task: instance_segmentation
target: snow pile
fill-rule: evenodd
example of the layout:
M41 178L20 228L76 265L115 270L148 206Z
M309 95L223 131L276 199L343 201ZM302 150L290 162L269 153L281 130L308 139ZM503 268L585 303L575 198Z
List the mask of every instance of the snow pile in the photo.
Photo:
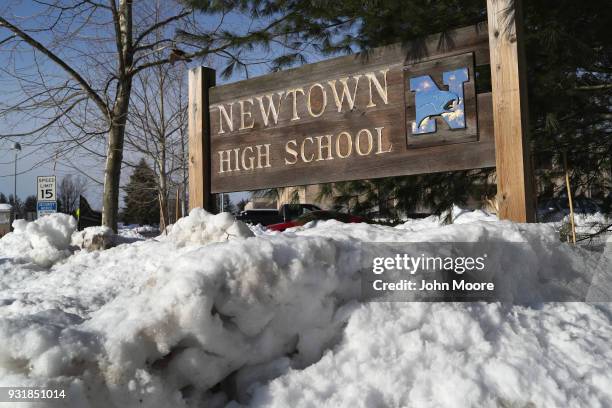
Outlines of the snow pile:
M410 219L395 228L415 231L419 231L439 227L449 221L455 224L463 224L480 221L498 221L498 217L483 210L476 210L472 211L463 209L457 206L453 206L450 213L446 212L438 216L434 214L422 219Z
M71 244L86 250L99 250L107 248L113 244L115 234L111 228L104 226L98 226L94 227L88 227L81 231L77 231L72 234L71 240Z
M266 227L259 224L254 225L250 224L246 224L251 230L255 236L263 235L267 235L275 233L275 231L271 231L266 229Z
M24 220L14 220L13 225L14 231L6 235L0 239L0 256L29 261L43 267L48 267L59 260L70 255L71 234L77 229L76 219L69 215L57 213L42 217L33 222L28 222Z
M576 234L592 234L596 233L600 231L606 226L612 223L612 221L605 214L599 213L589 214L585 214L576 213L574 216L574 221L576 228ZM563 223L569 224L570 222L569 215L564 218Z
M189 216L180 219L168 228L167 239L171 240L179 244L197 244L202 245L214 242L220 242L235 239L252 237L254 234L245 223L235 219L230 213L211 214L200 208L192 209Z
M348 315L349 299L357 297L358 281L354 282L352 292L342 296L349 288L341 276L336 275L335 264L340 261L357 269L355 262L344 257L330 239L303 239L295 241L276 237L262 242L237 239L223 243L185 246L183 241L147 241L124 245L101 252L79 252L64 263L32 280L11 270L4 272L8 280L21 280L0 292L6 307L0 307L0 341L7 346L0 350L0 384L59 384L72 390L73 397L85 401L84 406L126 407L137 406L155 407L186 406L184 400L193 399L193 405L226 398L223 393L203 393L237 370L246 369L240 381L251 378L259 365L292 353L294 362L305 366L316 361L335 339Z
M150 237L159 235L159 230L156 226L146 225L130 224L126 225L120 224L118 227L118 237L124 242L132 242L140 240L144 240Z
M559 241L552 226L492 222L485 213L462 214L470 222L448 225L419 228L416 221L409 229L363 224L344 224L330 220L286 233L254 235L247 227L227 214L213 215L197 209L173 226L168 236L93 252L81 251L46 270L10 261L0 264L0 385L52 385L65 387L71 397L64 407L212 407L249 405L262 407L495 406L607 406L611 405L612 361L608 340L612 335L611 306L567 303L537 305L532 308L495 304L360 303L360 253L362 242L403 242L498 241L530 243L534 253L511 263L513 254L498 260L506 275L518 276L516 291L542 287L541 277L563 284L584 278L573 275L572 262L575 250Z
M249 391L254 395L250 405L254 407L409 407L604 407L612 405L612 381L609 337L611 332L609 306L603 310L586 304L546 304L538 309L502 307L498 304L408 303L372 303L361 307L351 316L341 344L332 351L327 352L319 362L303 370L287 369L284 375L265 386L254 387Z

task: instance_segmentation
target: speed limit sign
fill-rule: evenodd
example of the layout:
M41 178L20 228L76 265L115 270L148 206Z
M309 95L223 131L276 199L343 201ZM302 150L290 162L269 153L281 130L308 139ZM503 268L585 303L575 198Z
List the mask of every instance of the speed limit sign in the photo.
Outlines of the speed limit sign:
M56 201L56 176L37 176L37 201Z

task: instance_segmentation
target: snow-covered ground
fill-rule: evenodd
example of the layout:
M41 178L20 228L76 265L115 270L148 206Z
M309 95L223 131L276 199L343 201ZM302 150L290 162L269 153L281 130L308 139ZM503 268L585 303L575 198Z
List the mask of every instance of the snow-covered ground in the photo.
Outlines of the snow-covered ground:
M452 225L441 225L438 217L409 221L397 227L329 221L309 224L283 233L270 233L258 227L250 229L227 214L211 215L197 209L169 229L168 235L123 244L103 251L79 249L90 235L74 233L75 223L67 216L53 215L30 224L17 224L15 232L0 239L0 386L33 386L64 387L70 397L62 406L79 407L369 407L612 407L612 307L607 303L542 303L525 306L495 303L360 303L360 245L366 242L524 242L533 248L531 255L509 262L513 256L496 260L504 276L516 276L516 291L536 290L550 283L569 291L586 278L577 267L585 252L560 242L553 225L524 225L498 221L484 212L455 212Z
M120 224L118 230L118 234L123 240L127 242L131 242L139 240L143 240L159 234L159 229L155 227L148 225L141 226L132 224L126 225Z

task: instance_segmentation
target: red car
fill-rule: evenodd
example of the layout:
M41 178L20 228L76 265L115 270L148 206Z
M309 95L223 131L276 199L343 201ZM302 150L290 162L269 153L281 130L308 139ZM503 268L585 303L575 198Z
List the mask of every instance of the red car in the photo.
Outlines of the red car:
M337 212L321 210L312 211L305 214L296 219L286 222L269 225L266 228L273 231L283 231L289 228L305 225L308 222L316 220L328 220L332 219L347 223L357 223L366 222L366 219L362 217Z

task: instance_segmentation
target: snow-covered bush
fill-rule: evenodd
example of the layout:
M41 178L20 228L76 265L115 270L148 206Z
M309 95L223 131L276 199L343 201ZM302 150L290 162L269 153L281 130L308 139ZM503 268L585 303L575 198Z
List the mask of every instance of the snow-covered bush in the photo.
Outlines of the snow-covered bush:
M211 214L200 208L197 208L190 211L189 215L180 219L168 228L167 238L175 242L180 245L195 244L203 245L213 242L220 242L238 238L246 238L254 236L253 232L242 222L236 219L229 213Z
M71 236L77 227L76 219L69 215L57 213L42 217L33 222L28 222L24 220L14 220L13 225L14 231L6 235L0 239L0 255L30 261L42 267L49 267L55 262L70 255Z

